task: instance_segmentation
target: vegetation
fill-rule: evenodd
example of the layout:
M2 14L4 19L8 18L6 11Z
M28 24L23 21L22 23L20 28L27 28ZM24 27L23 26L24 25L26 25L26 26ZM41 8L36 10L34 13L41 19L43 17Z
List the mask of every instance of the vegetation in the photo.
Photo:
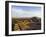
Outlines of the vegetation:
M16 31L25 30L37 30L41 29L41 19L38 17L33 17L31 18L12 18L12 31Z

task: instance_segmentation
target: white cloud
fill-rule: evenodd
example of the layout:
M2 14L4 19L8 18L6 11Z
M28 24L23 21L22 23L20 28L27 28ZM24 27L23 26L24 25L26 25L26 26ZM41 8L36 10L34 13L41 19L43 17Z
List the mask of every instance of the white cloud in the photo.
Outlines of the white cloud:
M32 11L25 11L21 9L15 9L17 10L13 9L12 10L12 17L16 17L14 16L19 17L31 17L36 16L37 17L41 17L41 12L39 11L34 11L36 12Z

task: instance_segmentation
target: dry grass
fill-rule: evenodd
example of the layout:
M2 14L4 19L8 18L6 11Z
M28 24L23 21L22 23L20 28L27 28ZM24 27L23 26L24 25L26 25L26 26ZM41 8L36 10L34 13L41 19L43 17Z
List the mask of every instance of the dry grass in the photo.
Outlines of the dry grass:
M12 18L12 30L15 31L25 30L29 30L31 27L33 21L29 18ZM35 21L37 21L36 19ZM38 21L39 23L39 20ZM40 23L40 25L41 25L41 24Z

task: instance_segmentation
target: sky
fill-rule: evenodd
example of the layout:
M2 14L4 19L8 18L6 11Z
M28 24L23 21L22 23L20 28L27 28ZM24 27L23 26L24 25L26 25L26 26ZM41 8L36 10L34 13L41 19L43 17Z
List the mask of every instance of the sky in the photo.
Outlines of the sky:
M41 7L31 6L18 6L12 5L12 7L11 12L13 13L11 13L12 17L32 17L36 16L37 17L41 17Z

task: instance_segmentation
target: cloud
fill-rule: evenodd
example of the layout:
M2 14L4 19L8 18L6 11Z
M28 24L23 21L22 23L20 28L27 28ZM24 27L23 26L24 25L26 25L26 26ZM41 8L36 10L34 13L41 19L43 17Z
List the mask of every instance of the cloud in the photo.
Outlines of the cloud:
M14 16L19 17L31 17L36 16L37 17L41 17L41 12L37 10L38 11L27 11L20 9L12 9L12 17L16 17Z

